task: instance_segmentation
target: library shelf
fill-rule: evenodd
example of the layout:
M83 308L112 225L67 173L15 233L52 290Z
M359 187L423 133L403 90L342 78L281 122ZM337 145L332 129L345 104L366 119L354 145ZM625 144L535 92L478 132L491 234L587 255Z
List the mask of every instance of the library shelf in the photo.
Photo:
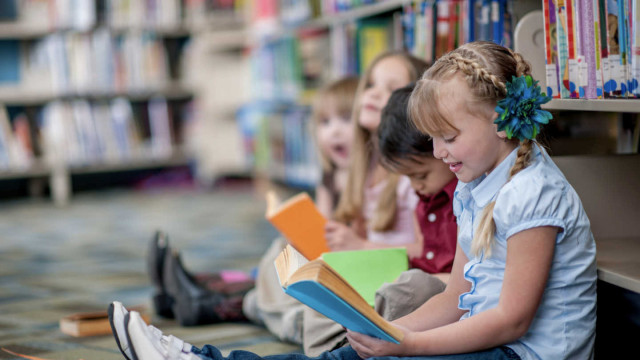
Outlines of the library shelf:
M10 168L0 169L0 179L3 180L19 179L26 178L32 178L47 177L51 172L50 167L40 162L36 162L30 166L26 168L16 168L18 169Z
M0 87L0 103L6 105L38 105L57 100L86 99L90 100L107 99L118 97L124 97L133 101L138 101L147 100L155 96L161 96L169 100L175 100L188 98L193 96L194 92L191 88L175 81L162 86L152 86L135 89L130 89L121 91L96 89L92 90L84 90L72 92L59 92L36 89L26 89L18 87Z
M574 99L553 99L548 103L543 105L543 109L549 110L566 111L585 111L608 112L640 113L640 100L636 99L606 99L596 100Z
M95 173L141 170L163 167L174 167L185 166L189 164L189 158L181 151L175 149L170 156L164 157L160 157L148 156L133 158L116 162L101 162L84 165L69 165L69 173L72 175L77 175Z
M638 254L640 254L640 238L630 237L625 238L596 238L597 250L598 278L603 281L635 292L640 294L640 263L638 260Z

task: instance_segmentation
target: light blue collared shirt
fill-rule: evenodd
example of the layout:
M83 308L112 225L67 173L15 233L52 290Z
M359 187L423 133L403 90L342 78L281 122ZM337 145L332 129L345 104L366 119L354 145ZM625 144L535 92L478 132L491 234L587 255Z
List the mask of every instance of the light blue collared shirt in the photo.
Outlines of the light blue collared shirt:
M459 297L459 308L466 311L461 320L497 306L503 282L507 250L507 240L514 234L532 228L544 226L554 226L561 229L556 238L555 252L544 294L534 319L527 333L516 341L508 345L523 359L589 359L593 357L596 316L596 249L589 222L578 195L545 151L534 145L534 154L531 164L507 182L509 171L516 159L517 148L489 174L468 183L459 182L454 195L453 205L459 228L458 241L469 261L464 268L464 278L471 282L471 290ZM497 228L490 257L472 255L470 251L474 231L477 227L483 207L496 200L493 216Z

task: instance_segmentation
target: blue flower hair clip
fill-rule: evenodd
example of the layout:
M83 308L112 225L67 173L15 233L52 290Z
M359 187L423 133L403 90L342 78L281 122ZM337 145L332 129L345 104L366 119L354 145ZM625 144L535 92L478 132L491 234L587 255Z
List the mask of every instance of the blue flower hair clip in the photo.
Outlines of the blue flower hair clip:
M517 77L513 76L511 81L506 83L506 97L498 102L495 110L500 116L493 122L498 125L498 131L505 131L509 140L515 137L522 141L526 139L534 139L540 131L541 126L548 123L552 118L551 113L541 109L541 105L548 102L552 98L541 92L538 81L534 81L530 75Z

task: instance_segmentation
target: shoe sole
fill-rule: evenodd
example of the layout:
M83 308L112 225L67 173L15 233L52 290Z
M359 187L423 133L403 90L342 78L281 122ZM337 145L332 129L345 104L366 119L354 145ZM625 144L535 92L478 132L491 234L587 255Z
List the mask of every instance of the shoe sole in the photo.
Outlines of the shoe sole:
M123 355L127 360L133 360L128 357L128 356L124 351L114 324L114 307L113 303L110 303L108 310L108 317L111 328L113 334L119 349ZM128 312L125 316L125 333L127 336L127 341L131 344L130 340L128 337L128 331L126 331L126 327L128 322L127 320L129 315Z

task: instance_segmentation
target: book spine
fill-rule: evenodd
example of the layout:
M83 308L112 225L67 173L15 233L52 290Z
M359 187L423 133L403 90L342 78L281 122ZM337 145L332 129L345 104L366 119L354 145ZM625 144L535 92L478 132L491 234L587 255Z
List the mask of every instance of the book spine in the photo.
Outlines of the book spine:
M489 0L482 0L480 11L479 22L479 28L480 32L478 40L485 40L487 41L491 39L491 26L490 22L491 8L491 4Z
M632 49L632 76L631 80L632 88L632 94L636 97L640 97L640 36L640 32L638 28L638 24L640 24L640 6L637 1L634 1L632 5L632 15L631 17L633 26L631 31Z
M577 15L576 6L577 2L574 0L566 0L567 26L567 43L569 55L569 80L570 98L579 98L580 70L580 62L579 37L577 31L578 16Z
M435 57L438 58L447 52L448 41L449 31L450 33L449 24L449 7L447 1L438 0L436 4L437 8L436 33L435 53Z
M593 2L592 0L583 1L580 7L580 24L581 48L584 59L581 68L580 98L593 99L597 98L596 73L597 64L596 57L595 30L597 23L592 23L595 19L594 15Z
M622 66L621 52L621 47L619 43L619 37L615 35L619 32L618 9L618 0L607 0L607 13L608 43L609 66L611 77L609 84L609 97L619 97L621 94L621 85L624 80L624 70Z
M630 53L629 30L629 3L625 0L619 0L618 3L618 32L620 49L622 72L621 93L621 97L628 97L630 94L629 90L630 72L630 64L629 59Z
M571 97L569 71L569 56L567 11L564 0L558 0L557 13L557 35L558 53L559 75L560 95L563 100Z
M491 13L492 35L492 40L497 44L503 44L503 36L504 28L503 30L504 22L503 24L504 17L502 0L491 0Z
M558 81L557 43L556 37L554 35L557 30L556 20L555 5L553 0L543 0L544 31L545 37L545 61L546 67L545 71L547 88L546 89L547 95L556 98L560 98L560 91Z
M611 77L609 61L607 29L607 10L606 0L597 0L599 19L600 54L601 64L601 70L603 85L603 97L608 97Z
M468 18L467 26L468 24L467 33L467 40L468 42L472 42L476 40L475 25L476 20L475 9L475 1L473 0L467 0L467 20Z

